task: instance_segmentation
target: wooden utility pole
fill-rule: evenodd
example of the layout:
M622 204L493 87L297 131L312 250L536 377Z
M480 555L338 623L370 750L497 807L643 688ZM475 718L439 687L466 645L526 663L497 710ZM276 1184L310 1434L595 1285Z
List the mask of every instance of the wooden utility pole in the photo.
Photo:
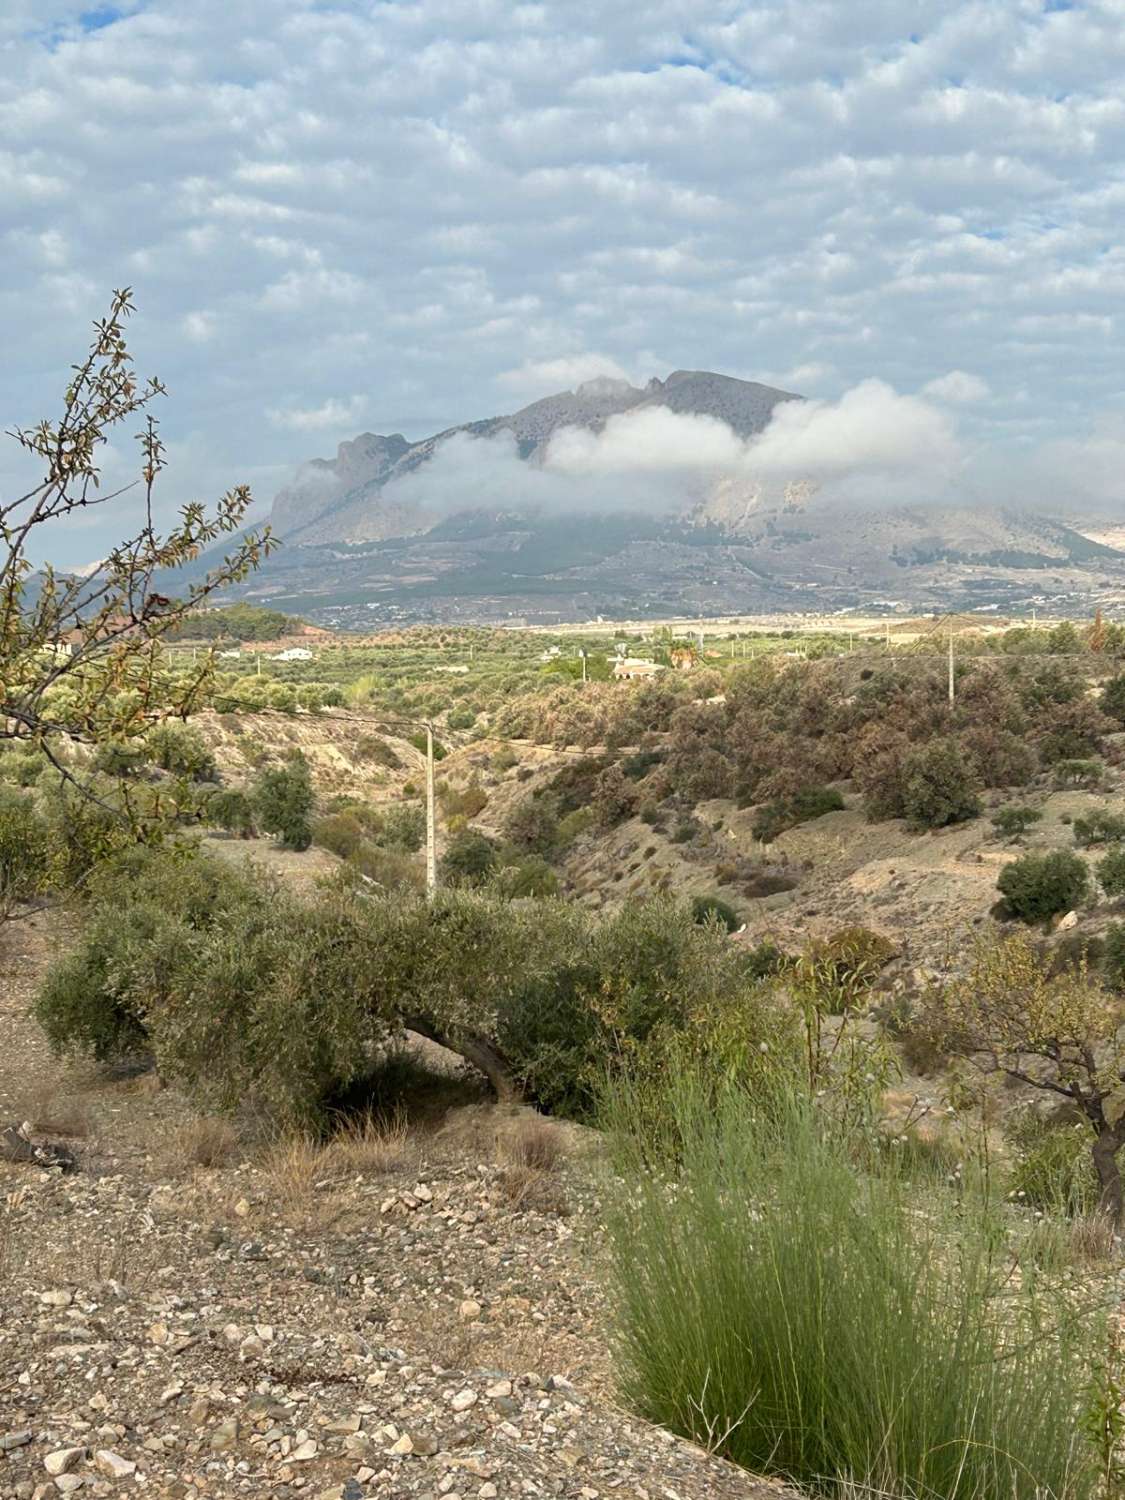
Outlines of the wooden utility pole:
M948 646L948 700L951 706L955 700L954 648L953 637L953 623L951 619L949 627Z
M426 883L427 895L432 898L436 890L437 881L436 866L435 801L434 768L434 745L432 724L427 720L426 727Z

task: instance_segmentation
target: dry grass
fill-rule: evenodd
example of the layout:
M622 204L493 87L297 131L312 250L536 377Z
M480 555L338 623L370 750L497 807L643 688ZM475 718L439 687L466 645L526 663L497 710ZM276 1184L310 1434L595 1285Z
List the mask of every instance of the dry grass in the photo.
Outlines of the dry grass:
M91 1118L89 1109L85 1102L71 1094L62 1092L48 1084L43 1084L22 1100L18 1111L21 1121L27 1120L36 1134L73 1139L85 1139L91 1132Z
M564 1154L563 1135L557 1125L535 1114L521 1114L503 1124L496 1135L496 1154L501 1166L500 1185L514 1210L533 1209L541 1213L567 1213L567 1202L557 1173Z
M324 1153L327 1166L345 1176L386 1175L403 1167L413 1157L405 1116L397 1109L389 1119L369 1113L347 1119L333 1137Z
M188 1122L174 1133L172 1151L175 1161L186 1166L213 1169L230 1166L240 1153L239 1133L231 1122L220 1117L199 1117Z

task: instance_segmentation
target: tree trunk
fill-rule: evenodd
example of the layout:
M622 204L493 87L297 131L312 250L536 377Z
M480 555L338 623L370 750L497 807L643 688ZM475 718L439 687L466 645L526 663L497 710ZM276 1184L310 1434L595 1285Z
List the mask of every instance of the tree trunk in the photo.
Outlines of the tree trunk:
M501 1102L510 1102L520 1097L520 1091L512 1077L510 1067L500 1050L486 1038L475 1036L454 1037L445 1035L423 1017L404 1017L401 1023L404 1027L463 1057L483 1074Z
M1099 1212L1111 1220L1116 1227L1121 1224L1125 1198L1117 1155L1123 1142L1122 1126L1112 1127L1103 1125L1099 1130L1092 1149L1092 1155L1101 1190Z

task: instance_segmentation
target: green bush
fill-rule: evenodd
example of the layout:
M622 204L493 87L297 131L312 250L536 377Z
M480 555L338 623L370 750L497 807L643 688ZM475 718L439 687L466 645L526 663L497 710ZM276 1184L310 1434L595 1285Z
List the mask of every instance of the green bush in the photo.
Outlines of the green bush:
M353 759L358 762L369 761L389 769L399 769L402 763L398 755L384 739L372 734L364 734L357 738L352 748Z
M476 884L488 877L496 865L498 854L496 842L477 830L466 828L450 839L441 861L441 873L443 881L452 884Z
M997 885L1013 915L1027 922L1033 922L1073 909L1087 894L1089 887L1089 871L1085 862L1075 854L1065 851L1025 854L1006 866L998 878Z
M217 771L213 755L200 735L184 725L173 723L159 724L149 732L144 741L144 748L153 764L166 771L198 781L213 781L217 779Z
M33 748L25 748L17 745L0 750L0 780L25 788L35 785L48 764L44 754Z
M593 809L586 807L581 807L567 813L559 820L556 837L557 845L560 849L568 847L581 835L589 830L595 821Z
M1011 1116L1005 1132L1013 1156L1009 1174L1009 1196L1022 1205L1056 1215L1083 1216L1096 1212L1100 1191L1090 1152L1089 1127L1081 1122L1048 1122L1032 1109L1025 1109Z
M56 861L48 825L38 813L30 796L0 786L0 922L9 916L17 906L32 900L50 887L55 877Z
M1093 1455L1077 1419L1086 1408L1091 1352L1100 1347L1101 1318L1028 1271L1014 1278L997 1217L986 1208L969 1214L930 1172L924 1188L863 1153L854 1137L837 1138L809 1105L759 1090L716 1089L709 1079L683 1072L665 1077L663 1129L654 1129L650 1101L626 1083L611 1091L606 1115L613 1130L616 1169L607 1210L625 1396L640 1415L759 1474L771 1474L820 1492L942 1497L946 1500L1040 1500L1043 1495L1088 1500L1097 1488Z
M515 805L505 820L503 832L508 841L523 852L544 855L554 849L558 838L559 820L557 808L552 797L532 795L524 798Z
M1114 897L1125 894L1125 848L1118 847L1111 850L1098 864L1096 868L1097 877L1107 895Z
M253 836L255 832L254 809L251 800L243 791L236 789L224 789L214 793L206 799L204 806L204 817L208 824L245 839Z
M1054 766L1055 785L1063 788L1082 787L1088 789L1093 789L1100 785L1104 774L1104 765L1099 759L1059 759Z
M1019 840L1027 830L1043 817L1041 810L1015 803L1002 806L993 816L991 821L1000 833L1012 840Z
M1101 709L1120 724L1125 725L1125 672L1109 680L1105 685L1101 701Z
M845 804L841 793L833 787L811 786L800 790L790 797L771 802L759 809L754 819L753 834L760 842L769 843L787 829L820 817L830 812L842 810Z
M980 811L979 784L960 747L952 740L936 740L907 754L903 762L902 809L909 824L918 829L933 829L964 821L977 815Z
M1076 845L1080 847L1088 847L1100 843L1114 843L1125 840L1125 817L1102 810L1075 818L1072 825Z
M150 748L142 741L108 741L98 746L91 764L94 771L106 775L120 777L134 776L140 773L150 760Z
M264 832L276 836L285 848L300 851L306 850L312 842L311 817L314 801L308 765L303 756L296 755L282 767L264 770L255 782L253 790L253 804L258 824Z
M1125 923L1111 923L1106 930L1104 940L1105 947L1102 969L1106 983L1119 992L1125 988Z
M693 920L701 924L712 920L716 921L729 933L737 931L743 924L733 907L721 898L714 895L704 895L693 898L691 905Z
M504 864L495 870L492 882L492 888L507 899L534 897L543 898L558 895L560 884L557 874L542 856L529 855Z

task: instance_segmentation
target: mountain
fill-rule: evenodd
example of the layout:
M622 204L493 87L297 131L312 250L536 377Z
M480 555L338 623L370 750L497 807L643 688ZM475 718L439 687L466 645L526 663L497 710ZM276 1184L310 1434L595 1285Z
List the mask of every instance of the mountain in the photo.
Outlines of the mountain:
M511 433L520 457L531 464L541 460L553 435L565 426L600 432L611 416L654 408L712 417L725 423L743 439L763 431L779 402L803 399L793 393L705 371L675 371L664 381L654 377L645 387L603 377L542 399L511 414L494 417L448 429L411 444L400 433L389 436L367 433L339 446L335 460L313 459L275 499L270 522L280 537L304 545L368 542L427 531L437 518L424 511L397 503L384 492L431 459L440 445L458 435L483 439Z
M334 459L313 459L276 498L271 521L286 545L233 593L350 630L418 620L571 621L595 617L635 618L870 609L895 601L911 609L991 609L1089 615L1095 607L1125 609L1125 530L1059 512L1046 516L979 502L965 505L835 503L800 481L773 487L735 476L676 478L676 470L656 473L662 501L650 505L648 489L634 489L627 506L611 479L577 511L520 499L520 460L527 465L528 497L552 439L565 427L599 434L614 417L656 409L715 418L744 440L764 430L779 404L804 399L795 393L706 371L678 371L640 386L603 377L502 415L451 428L412 443L401 434L366 433L340 445ZM496 450L463 447L446 473L440 510L428 511L418 497L437 492L420 473L446 441L504 437L509 439L505 476L492 501L488 465Z

